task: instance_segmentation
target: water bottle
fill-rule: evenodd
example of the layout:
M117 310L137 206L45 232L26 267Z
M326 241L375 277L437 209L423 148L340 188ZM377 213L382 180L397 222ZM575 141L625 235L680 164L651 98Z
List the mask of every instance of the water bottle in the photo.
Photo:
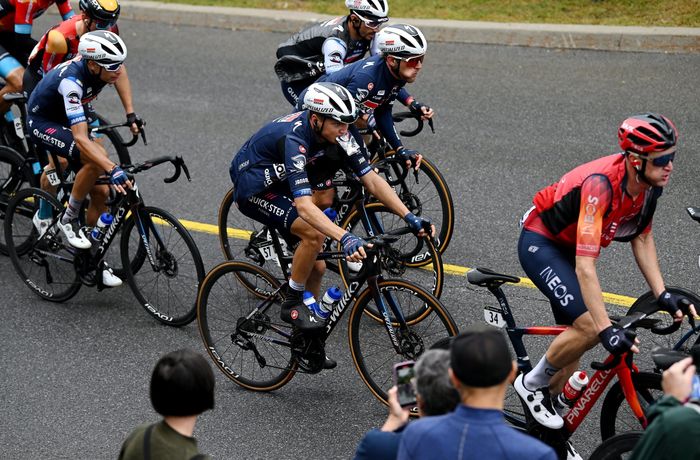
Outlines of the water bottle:
M342 296L342 291L336 286L331 286L326 292L323 297L319 305L319 309L318 316L324 319L328 318L337 304L340 300Z
M332 221L330 222L335 222L335 220L337 217L337 211L334 209L330 207L328 208L327 208L322 212Z
M562 392L555 398L555 405L562 409L567 410L572 407L581 394L584 388L588 384L589 380L587 374L583 371L577 371L569 378L564 387Z
M306 306L314 315L318 316L317 311L319 311L319 307L317 302L315 298L312 293L308 291L304 291L303 296L303 302Z
M106 228L110 226L113 220L113 216L106 212L101 214L98 220L96 226L92 230L90 234L91 238L95 243L101 241L106 231Z
M690 397L690 399L699 400L700 400L700 377L696 374L694 374L692 380L692 387Z

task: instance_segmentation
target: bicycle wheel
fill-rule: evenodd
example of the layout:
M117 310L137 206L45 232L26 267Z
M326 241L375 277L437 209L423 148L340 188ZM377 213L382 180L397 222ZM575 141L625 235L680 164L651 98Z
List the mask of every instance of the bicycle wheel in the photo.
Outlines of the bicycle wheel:
M20 153L11 148L6 146L0 146L0 219L4 219L9 202L16 192L22 188L35 185L36 180ZM4 232L0 231L0 253L7 254L7 249L5 241Z
M603 402L600 419L601 436L604 441L618 433L644 429L626 402L619 380L609 390ZM655 401L663 395L661 387L661 374L641 372L632 375L634 386L640 403L644 411Z
M444 178L437 168L427 159L423 157L417 178L412 171L408 171L404 160L390 155L386 160L389 169L385 172L386 179L409 210L416 215L430 219L435 226L438 241L437 246L439 252L443 255L452 237L454 228L454 205L451 193ZM425 260L424 265L430 262Z
M680 327L676 332L666 335L654 334L651 330L638 328L637 332L640 345L647 352L634 357L639 368L652 372L655 368L650 352L656 347L676 349L688 353L695 342L700 336L697 332L693 333L692 328L685 318ZM629 309L629 314L650 311L655 306L656 298L650 290L638 298ZM700 297L693 292L680 287L671 286L667 288L669 292L688 297L700 312ZM653 314L653 319L661 320L656 327L663 328L672 324L673 320L670 314L663 312Z
M609 438L596 448L591 455L589 460L622 460L630 458L633 450L643 435L643 431L637 431L633 432L630 432L618 434Z
M291 326L279 319L281 296L271 297L281 285L273 276L256 266L245 262L229 261L218 265L208 273L200 288L197 303L197 315L200 334L209 355L219 369L236 384L253 391L272 391L285 385L295 374L297 366L290 347ZM255 290L264 294L269 301L261 300ZM248 318L256 308L265 306Z
M116 163L123 165L128 165L132 164L128 148L124 145L124 141L122 137L116 129L112 129L99 133L102 135L97 139L102 139L101 143L107 152L109 157ZM103 126L111 124L107 119L96 113L100 126Z
M387 392L393 384L392 375L393 364L404 361L418 359L422 353L444 337L457 335L458 329L451 316L438 299L423 289L411 283L401 280L389 279L378 282L380 299L386 304L394 335L400 346L400 350L395 349L384 322L378 322L367 310L371 309L377 311L382 310L374 305L376 301L369 287L360 293L354 304L350 315L348 331L351 355L359 374L372 393L383 403L387 404ZM417 319L400 326L395 315L389 307L390 303L394 305L407 317L423 312Z
M62 302L74 296L82 286L74 267L74 255L76 251L64 238L56 223L63 209L62 205L49 193L37 188L27 188L18 191L8 205L4 230L9 256L16 271L24 283L42 298L55 302ZM43 236L39 238L38 233L32 221L34 214L38 211L40 199L47 201L52 209L53 221Z
M176 218L166 211L155 207L144 207L137 210L138 217L133 213L124 224L120 246L122 265L126 270L127 280L135 296L148 313L162 323L172 326L182 326L192 321L196 315L196 300L199 284L203 280L205 273L200 253L190 234ZM129 263L138 258L139 251L144 251L148 256L136 274ZM144 240L148 241L149 248L144 244Z
M437 298L441 296L444 281L443 266L441 256L431 241L426 238L420 238L410 233L401 236L387 251L382 251L381 261L383 270L388 277L405 279L421 287L425 287ZM365 206L367 216L372 226L374 235L406 227L404 220L379 203L371 203ZM340 227L364 239L371 235L362 219L362 212L354 209L346 218ZM341 278L346 287L357 278L360 265L355 264L351 267L344 259L340 259L339 264ZM379 312L368 310L379 319ZM430 265L424 265L424 260L430 260ZM343 249L338 246L338 251Z

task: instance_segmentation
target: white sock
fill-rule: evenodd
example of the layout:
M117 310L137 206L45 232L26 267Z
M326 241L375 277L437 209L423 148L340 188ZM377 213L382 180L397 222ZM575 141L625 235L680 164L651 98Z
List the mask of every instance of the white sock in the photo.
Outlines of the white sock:
M547 360L545 354L532 371L529 372L524 376L523 383L527 389L534 390L541 388L548 387L551 380L554 375L560 369L555 367Z

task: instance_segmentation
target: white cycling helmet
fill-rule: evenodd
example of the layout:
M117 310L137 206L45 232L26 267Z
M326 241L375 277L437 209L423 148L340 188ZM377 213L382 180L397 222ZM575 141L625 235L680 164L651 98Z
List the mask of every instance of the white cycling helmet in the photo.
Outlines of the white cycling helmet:
M346 88L336 83L324 82L317 82L309 86L303 98L303 108L315 113L328 117L340 122L348 124L354 123L358 116L356 105L352 96Z
M110 71L116 71L121 65L127 57L127 51L126 46L122 39L113 32L102 30L96 30L82 35L80 39L78 50L83 59L95 61L96 63Z
M385 22L388 18L388 4L387 0L346 0L345 3L346 7L353 13L366 20L372 20L380 22Z
M375 37L375 40L379 49L383 54L403 58L417 57L425 54L427 50L427 41L421 31L416 27L406 24L398 24L388 26L378 32Z

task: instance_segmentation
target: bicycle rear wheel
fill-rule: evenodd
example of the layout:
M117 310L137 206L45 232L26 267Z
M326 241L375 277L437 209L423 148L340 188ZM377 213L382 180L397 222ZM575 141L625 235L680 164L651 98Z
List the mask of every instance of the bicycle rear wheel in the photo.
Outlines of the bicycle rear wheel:
M386 158L388 169L384 174L388 182L395 190L399 197L413 214L430 219L435 226L438 241L436 245L439 252L443 254L450 242L454 229L454 205L451 193L444 178L437 168L426 158L422 159L417 178L412 170L408 171L404 160L393 155ZM423 265L430 262L426 260Z
M416 237L412 232L401 236L397 242L391 244L387 251L382 251L382 269L392 278L402 278L426 288L438 299L442 293L444 279L442 259L437 249L429 239ZM379 203L371 203L365 206L367 217L371 223L374 235L406 227L404 220ZM358 236L365 238L370 236L362 217L362 213L354 209L341 224L342 228ZM357 271L353 271L345 260L341 259L339 265L341 277L345 286L357 278ZM379 319L379 312L370 312L374 314Z
M122 265L127 276L127 280L135 296L147 312L157 320L170 326L180 326L190 323L196 316L196 301L199 284L204 278L205 272L200 253L194 241L188 231L176 218L166 211L155 207L144 207L137 210L138 216L132 214L124 224L121 242L121 251ZM148 255L136 274L132 267L133 261L139 258L139 253ZM145 244L144 240L148 241L148 248Z
M589 460L622 460L630 458L633 450L643 435L643 431L636 431L634 432L622 433L609 438L596 448L591 455Z
M604 441L619 433L644 429L626 402L619 380L610 389L604 399L601 411L600 422L601 436ZM661 374L641 372L632 375L634 386L640 403L644 412L658 399L664 395L661 386Z
M26 163L20 153L9 147L5 146L0 146L0 219L4 219L9 202L16 193L21 188L35 185L36 180L34 175ZM4 231L0 231L0 253L7 254Z
M655 367L650 352L656 347L676 349L690 354L690 349L700 337L699 332L693 332L689 322L685 318L680 327L676 332L666 335L655 334L649 329L638 328L636 332L641 343L646 351L635 356L635 361L639 368L648 371L653 371ZM633 314L639 312L647 312L656 307L656 298L650 290L638 298L630 308L628 314ZM686 296L695 306L700 312L700 295L680 287L670 286L666 288L671 293ZM656 327L663 328L672 324L673 320L670 314L663 312L653 314L653 319L661 320Z
M281 295L273 296L280 284L273 276L256 266L244 262L230 261L218 265L208 273L200 288L197 303L197 315L200 334L209 355L219 369L236 384L253 391L271 391L281 387L291 380L297 370L297 362L293 357L289 341L292 333L291 326L279 320ZM259 300L261 295L268 300Z
M388 320L394 329L393 333L399 345L399 350L395 348L384 322L379 322L367 310L384 311L375 304L375 299L370 288L363 290L354 303L350 316L348 330L351 354L359 374L374 396L387 405L387 392L393 384L392 374L393 364L404 361L418 359L423 352L445 337L457 335L458 329L450 314L439 301L427 291L411 283L402 280L388 279L378 282L380 300L387 305ZM401 324L397 320L397 316L389 306L393 304L405 317L416 316L416 312L422 312L415 320Z
M4 230L9 256L16 271L24 283L43 299L55 302L62 302L74 296L82 286L74 267L74 255L76 251L64 238L56 223L63 209L62 205L49 193L37 188L26 188L18 191L8 205ZM40 239L32 220L34 215L38 210L41 199L47 201L52 209L53 221Z

